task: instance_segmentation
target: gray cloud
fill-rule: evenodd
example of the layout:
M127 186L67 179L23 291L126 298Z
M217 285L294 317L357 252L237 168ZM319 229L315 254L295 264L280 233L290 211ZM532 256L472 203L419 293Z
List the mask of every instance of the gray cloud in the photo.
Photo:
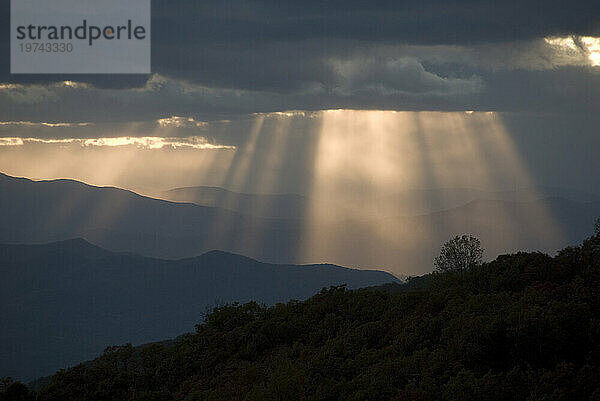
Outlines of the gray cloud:
M569 2L560 0L543 1L535 0L484 1L467 0L443 1L439 0L366 2L362 1L283 1L261 0L196 1L190 0L177 1L153 0L152 7L153 67L155 72L177 78L192 80L207 86L282 91L288 89L297 90L302 83L313 80L326 83L330 72L320 60L327 54L334 54L361 46L399 44L469 46L488 43L503 43L538 39L546 36L574 34L600 36L600 3L592 1ZM142 86L146 76L84 76L85 81L104 87L121 87ZM67 76L9 76L7 58L0 63L0 82L40 82L73 79ZM9 27L9 0L0 0L0 26ZM8 54L8 28L0 35L0 51Z
M600 69L596 67L566 67L541 71L519 70L479 71L476 75L468 70L463 76L452 76L440 66L441 71L429 72L423 65L412 59L390 60L380 63L376 61L344 62L328 86L316 82L294 92L282 93L266 91L208 87L155 74L142 88L116 89L104 89L84 86L78 87L63 84L8 86L0 87L0 121L93 122L156 120L173 116L192 117L199 121L242 118L250 113L295 110L317 110L335 108L412 110L473 110L596 113L600 108Z
M354 94L367 93L378 95L428 94L443 96L450 95L465 95L479 92L483 85L479 77L473 77L466 79L441 77L433 73L427 71L419 61L413 58L389 58L385 59L376 59L330 60L336 75L337 85L332 92L345 96L350 96Z

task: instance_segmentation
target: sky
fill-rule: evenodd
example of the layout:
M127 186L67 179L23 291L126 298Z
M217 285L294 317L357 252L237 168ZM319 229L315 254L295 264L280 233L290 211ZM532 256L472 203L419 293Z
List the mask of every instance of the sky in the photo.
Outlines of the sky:
M600 122L600 3L583 1L351 1L152 1L152 75L10 75L8 57L0 57L0 172L35 178L73 178L100 185L115 185L149 193L180 186L219 185L242 191L311 194L324 173L318 162L323 158L339 160L336 173L327 172L329 181L350 170L359 178L357 188L369 181L402 188L469 187L500 189L540 184L599 193L596 176L600 168L598 129ZM0 54L9 55L9 0L0 0ZM385 142L413 155L381 157ZM362 125L359 142L338 127ZM448 140L458 149L459 161L446 153ZM241 173L234 171L242 160L248 165ZM518 172L506 160L518 160ZM474 171L488 170L488 180Z

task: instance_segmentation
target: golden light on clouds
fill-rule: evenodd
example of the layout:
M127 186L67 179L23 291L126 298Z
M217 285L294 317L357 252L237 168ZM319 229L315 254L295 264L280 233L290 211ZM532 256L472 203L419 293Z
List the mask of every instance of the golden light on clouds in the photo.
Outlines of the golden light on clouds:
M0 90L11 90L18 89L23 87L23 85L17 84L0 83Z
M198 127L206 127L207 123L202 121L198 121L191 117L172 116L168 118L157 119L157 122L160 127L167 128L175 128Z
M205 137L199 137L176 138L152 137L127 137L105 138L95 138L82 140L83 146L107 146L111 147L132 145L144 149L161 149L166 147L179 148L206 149L235 149L235 146L215 144L209 143Z
M550 37L544 38L545 42L550 45L559 47L566 48L576 51L578 50L578 48L574 41L573 37L569 36L570 37Z
M28 127L45 127L54 128L77 127L85 127L94 125L93 123L87 122L74 122L76 123L68 122L58 122L54 123L48 122L42 122L20 121L0 121L0 126L5 126Z
M588 52L588 56L593 66L600 66L600 38L596 37L581 37L581 41L586 48Z
M573 36L559 37L548 37L544 39L547 44L558 50L561 50L567 54L571 54L575 57L583 55L591 66L600 66L600 37L582 36L571 35Z
M109 147L134 146L143 149L162 149L166 147L177 148L208 149L235 149L235 146L215 144L209 143L205 137L191 137L177 138L155 137L135 137L127 136L125 137L110 137L83 139L79 138L52 139L30 138L10 137L0 138L0 146L23 146L26 144L76 144L86 147Z
M281 118L290 117L302 117L315 118L320 116L320 112L311 111L293 110L277 112L258 113L254 113L253 116L272 118L283 117Z
M8 137L6 138L0 138L0 146L20 146L24 145L24 142L22 138L14 137L15 138Z
M10 137L5 137L0 139L0 146L23 146L26 144L69 144L78 141L84 141L80 139L50 139L32 138Z
M88 88L90 87L87 83L72 81L68 80L62 82L62 85L69 88L78 89Z

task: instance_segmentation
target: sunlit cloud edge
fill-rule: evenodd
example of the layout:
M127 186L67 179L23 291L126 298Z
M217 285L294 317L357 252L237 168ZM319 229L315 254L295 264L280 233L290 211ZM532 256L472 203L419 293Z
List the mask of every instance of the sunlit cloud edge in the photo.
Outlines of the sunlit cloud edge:
M183 148L188 148L201 150L216 149L236 149L236 146L209 143L206 137L195 136L184 138L175 138L155 137L151 136L141 137L123 136L125 137L104 137L84 139L79 138L50 139L14 137L6 137L0 138L0 147L7 146L23 146L29 144L77 144L83 147L109 147L132 146L144 149Z

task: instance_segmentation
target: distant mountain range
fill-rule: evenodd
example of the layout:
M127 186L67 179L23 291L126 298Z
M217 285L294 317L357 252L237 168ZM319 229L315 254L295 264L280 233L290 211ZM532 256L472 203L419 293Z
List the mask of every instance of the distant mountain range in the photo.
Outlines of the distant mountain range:
M350 289L400 281L390 274L380 271L353 270L333 265L275 265L220 251L212 251L197 257L173 261L150 258L128 253L114 253L93 245L82 239L39 245L0 245L0 377L7 376L28 380L52 373L59 369L100 354L106 346L131 342L137 344L170 338L193 329L210 308L223 303L255 301L269 304L310 297L324 287L346 284Z
M295 194L249 194L233 192L222 188L203 186L170 189L160 194L160 198L176 202L186 202L209 207L218 207L244 214L270 218L295 219L300 219L304 218L311 201L306 197Z
M569 190L547 187L532 187L506 191L486 191L464 188L419 189L398 191L381 200L388 203L393 202L397 208L397 216L414 216L431 213L461 206L476 200L494 200L510 202L534 202L547 198L562 198L577 202L587 203L600 200L600 196L590 192ZM157 195L162 199L178 202L194 203L201 206L218 207L244 214L270 218L289 219L301 219L305 218L312 202L325 202L295 194L256 194L238 193L217 187L201 186L170 189ZM344 205L336 205L338 209Z
M271 263L319 263L324 261L352 267L368 267L392 271L399 275L424 273L432 270L432 261L442 243L454 235L469 233L479 237L486 251L485 257L490 259L499 254L519 250L536 250L551 252L580 241L592 233L594 217L600 216L600 201L580 201L558 197L541 198L537 189L498 193L478 193L485 197L491 194L520 201L476 199L456 207L423 214L405 216L399 211L397 216L384 219L349 217L343 220L316 221L297 214L307 198L282 195L273 196L232 194L236 208L226 203L219 207L173 202L141 196L129 191L108 187L97 187L70 180L37 181L0 175L0 243L42 243L80 237L112 251L130 251L147 256L171 259L190 257L215 249L241 254ZM292 218L272 218L239 212L253 210L265 199L280 205L288 201L296 206L285 209L282 205L276 213L280 216L295 208ZM477 194L469 190L434 190L418 194L412 198L432 199L429 205L433 205L436 196L451 203ZM223 190L209 189L204 200L216 206ZM576 193L570 198L593 199L593 195ZM272 204L259 210L276 210ZM342 205L326 205L341 210ZM566 192L559 190L545 190L556 193Z
M150 256L173 259L196 256L213 249L235 252L273 262L289 262L297 259L300 231L303 223L297 221L269 219L246 215L219 208L177 203L141 196L132 192L112 187L97 187L70 180L37 181L0 175L0 218L3 223L0 227L0 243L23 243L48 242L80 237L105 248L117 251L131 251Z

